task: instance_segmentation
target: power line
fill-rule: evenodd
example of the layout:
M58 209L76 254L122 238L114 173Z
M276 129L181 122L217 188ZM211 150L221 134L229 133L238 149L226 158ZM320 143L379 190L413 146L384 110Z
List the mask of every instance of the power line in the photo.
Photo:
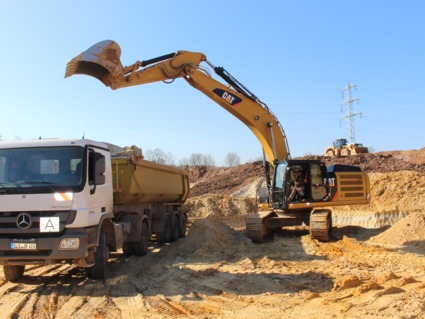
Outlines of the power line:
M356 142L355 131L354 118L356 115L360 115L363 113L353 113L353 109L352 104L355 102L359 103L359 99L353 99L351 94L351 90L352 88L356 89L356 85L351 85L349 81L345 87L344 86L343 93L343 99L345 95L346 96L346 100L342 104L342 105L346 105L346 111L345 115L340 119L346 119L347 123L348 139L350 143L354 143Z

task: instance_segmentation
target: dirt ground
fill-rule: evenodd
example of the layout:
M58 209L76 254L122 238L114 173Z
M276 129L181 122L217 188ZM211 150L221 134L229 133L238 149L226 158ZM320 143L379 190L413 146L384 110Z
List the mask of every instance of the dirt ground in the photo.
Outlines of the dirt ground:
M6 282L0 274L0 318L109 318L305 318L425 318L425 188L424 150L371 154L344 160L361 166L368 172L371 180L372 200L370 204L357 207L342 207L334 212L333 241L322 243L311 239L306 228L293 227L282 230L264 244L254 244L245 237L243 215L255 210L253 195L261 177L261 163L251 163L232 168L203 168L191 171L192 195L186 204L190 214L190 224L187 236L175 243L161 246L152 241L149 253L143 257L125 257L119 253L111 254L109 275L106 280L94 281L86 278L84 271L72 265L28 266L23 280L18 283Z

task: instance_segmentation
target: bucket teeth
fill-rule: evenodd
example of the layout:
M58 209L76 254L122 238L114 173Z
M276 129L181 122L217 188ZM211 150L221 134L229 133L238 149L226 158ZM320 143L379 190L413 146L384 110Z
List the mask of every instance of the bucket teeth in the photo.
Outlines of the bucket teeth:
M78 56L67 63L65 74L65 78L69 77L75 74L78 68L79 63L78 58L79 60L79 56Z
M88 75L96 78L107 86L111 85L115 78L120 76L124 68L123 67L120 60L121 50L116 42L109 40L105 40L94 45L68 62L65 73L65 78L78 74Z

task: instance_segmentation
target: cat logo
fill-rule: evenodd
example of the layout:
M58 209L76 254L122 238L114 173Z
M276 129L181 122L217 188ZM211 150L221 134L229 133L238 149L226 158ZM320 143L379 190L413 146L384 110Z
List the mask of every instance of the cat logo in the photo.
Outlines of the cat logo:
M227 91L217 88L212 91L216 94L232 106L236 106L242 102L242 99Z

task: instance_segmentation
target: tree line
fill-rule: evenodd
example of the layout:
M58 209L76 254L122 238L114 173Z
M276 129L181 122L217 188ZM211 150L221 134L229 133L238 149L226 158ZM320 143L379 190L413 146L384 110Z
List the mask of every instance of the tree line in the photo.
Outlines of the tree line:
M161 148L157 148L152 150L148 150L143 153L145 159L156 163L173 166L187 166L191 167L202 166L215 166L216 164L214 158L209 154L196 153L192 153L189 157L177 161L172 153L168 152L164 152ZM231 167L236 166L241 164L240 158L237 154L233 152L229 152L223 160L224 166Z

